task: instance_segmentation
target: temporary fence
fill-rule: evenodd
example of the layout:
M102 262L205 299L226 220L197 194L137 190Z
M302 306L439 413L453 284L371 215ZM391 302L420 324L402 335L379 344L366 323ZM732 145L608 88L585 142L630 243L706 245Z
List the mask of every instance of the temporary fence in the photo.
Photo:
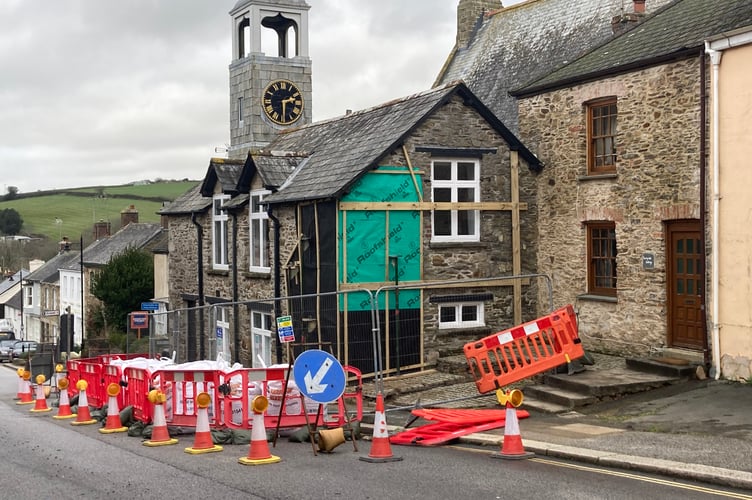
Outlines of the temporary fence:
M214 428L248 429L252 428L252 402L255 395L264 395L271 402L264 413L264 426L288 428L310 425L329 427L338 427L350 422L361 420L363 412L361 372L353 367L343 367L351 382L339 400L328 405L320 405L302 395L291 378L289 365L260 368L218 367L216 363L206 361L174 365L154 365L155 361L133 355L124 355L124 360L114 355L67 361L68 375L71 380L86 380L88 403L95 408L101 408L108 399L108 385L114 383L122 387L116 401L120 408L131 407L134 420L146 423L152 423L153 406L149 399L149 392L155 388L165 394L164 412L166 425L190 428L197 426L198 410L194 399L203 392L210 396L208 411L209 425Z
M568 305L540 318L500 332L471 343L465 344L464 352L479 392L486 393L567 363L584 355L584 351L578 336L576 318L572 306Z

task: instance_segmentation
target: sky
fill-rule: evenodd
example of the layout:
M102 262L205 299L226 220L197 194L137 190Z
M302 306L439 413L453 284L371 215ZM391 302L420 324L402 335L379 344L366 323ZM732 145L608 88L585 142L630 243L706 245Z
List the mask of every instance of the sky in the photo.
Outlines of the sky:
M127 183L140 180L203 179L211 157L224 156L223 149L229 142L229 99L228 68L231 61L231 20L229 12L236 0L1 0L0 9L0 196L12 185L22 194L42 190ZM347 109L359 110L430 88L455 43L457 0L308 0L310 56L313 74L313 121L344 115ZM505 0L504 6L520 2Z

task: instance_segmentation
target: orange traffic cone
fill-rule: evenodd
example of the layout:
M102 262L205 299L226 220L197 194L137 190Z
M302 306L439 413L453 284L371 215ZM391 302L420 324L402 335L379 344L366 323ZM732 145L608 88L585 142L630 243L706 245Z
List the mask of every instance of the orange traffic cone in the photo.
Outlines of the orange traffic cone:
M77 415L72 413L69 400L68 389L69 381L66 376L58 379L57 385L59 390L59 395L58 414L52 417L56 419L67 419L76 417Z
M23 386L22 392L19 395L20 397L16 404L18 405L27 404L33 403L34 401L31 390L31 385L30 381L31 375L30 371L24 369L22 374Z
M368 457L360 457L360 460L375 463L398 461L402 460L402 457L395 457L392 453L388 434L383 401L383 395L379 392L376 399L376 404L374 420L374 425L371 449Z
M18 387L17 394L15 400L21 400L23 395L26 390L26 385L25 381L23 377L26 370L20 366L17 370L18 378Z
M99 429L99 433L116 433L128 431L128 428L122 425L120 417L117 398L120 392L120 386L116 383L110 383L107 388L108 397L107 414L105 422L105 427Z
M151 439L143 442L143 445L151 447L176 444L179 440L170 437L168 432L164 410L164 404L166 400L165 393L155 389L149 392L148 397L149 402L154 405L154 412Z
M248 456L239 458L238 462L245 465L260 465L280 462L280 457L271 454L268 444L263 413L268 406L268 399L262 395L257 395L252 401L251 405L253 412L250 447Z
M88 404L86 392L89 383L85 380L80 380L75 384L79 392L78 401L78 407L76 421L70 423L73 425L87 425L96 423L98 421L92 418Z
M208 408L211 401L211 396L205 392L201 392L196 396L197 414L196 428L193 448L189 447L185 448L185 453L198 454L223 451L223 447L219 445L215 445L212 438L209 423Z
M47 378L42 374L38 374L36 378L36 392L35 407L30 410L32 412L48 412L52 410L47 406L45 393L43 385Z
M494 458L513 459L524 459L534 457L534 453L525 451L520 434L519 424L516 407L521 405L523 397L521 391L515 389L504 394L500 389L497 392L497 398L501 404L506 406L505 430L501 452L490 455Z

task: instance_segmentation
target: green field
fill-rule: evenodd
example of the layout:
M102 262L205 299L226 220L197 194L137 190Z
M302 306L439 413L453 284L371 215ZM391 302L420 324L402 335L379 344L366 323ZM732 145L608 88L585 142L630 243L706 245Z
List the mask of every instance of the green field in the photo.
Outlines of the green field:
M110 222L114 233L120 226L121 212L133 205L139 213L139 222L159 222L160 218L157 213L162 207L164 202L170 202L196 185L200 181L161 181L149 184L135 185L89 187L51 191L42 191L31 193L18 193L14 200L0 201L0 210L11 208L16 210L23 220L22 235L46 239L57 242L64 236L68 236L72 241L77 241L81 237L90 242L92 236L94 223L100 221Z

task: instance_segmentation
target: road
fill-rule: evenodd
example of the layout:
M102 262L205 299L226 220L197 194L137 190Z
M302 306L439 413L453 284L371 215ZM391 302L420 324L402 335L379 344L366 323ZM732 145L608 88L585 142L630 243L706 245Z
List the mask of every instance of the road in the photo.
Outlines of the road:
M444 446L432 448L392 446L393 454L404 459L398 462L373 464L358 459L369 454L369 443L362 440L356 453L349 442L339 446L333 453L313 455L310 444L293 443L282 437L271 451L282 458L280 463L258 466L244 466L237 461L249 453L249 445L225 445L223 452L200 455L186 454L183 449L194 444L192 435L182 435L178 445L152 448L143 446L140 439L122 434L100 434L98 425L72 426L69 421L52 419L57 410L42 414L29 412L33 405L17 405L13 399L17 390L17 376L13 370L0 368L0 419L3 423L0 439L0 482L3 498L78 499L84 498L163 499L247 498L256 499L458 499L543 498L558 499L667 499L752 498L740 492L552 460L543 457L518 461L489 459L491 450L460 446Z

